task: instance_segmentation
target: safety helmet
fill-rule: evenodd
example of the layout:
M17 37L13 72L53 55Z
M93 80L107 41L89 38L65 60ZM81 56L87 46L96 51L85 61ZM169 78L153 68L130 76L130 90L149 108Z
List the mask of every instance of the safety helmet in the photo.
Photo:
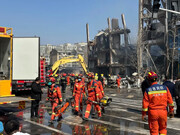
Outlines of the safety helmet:
M53 83L56 81L54 77L50 77L50 81Z
M105 75L101 74L102 77Z
M66 76L66 73L63 73L63 76Z
M75 76L75 74L72 74L72 76Z
M149 72L148 73L148 77L147 75L148 80L152 81L156 81L157 78L157 74L155 72L151 71Z
M95 73L96 77L98 74L99 73Z

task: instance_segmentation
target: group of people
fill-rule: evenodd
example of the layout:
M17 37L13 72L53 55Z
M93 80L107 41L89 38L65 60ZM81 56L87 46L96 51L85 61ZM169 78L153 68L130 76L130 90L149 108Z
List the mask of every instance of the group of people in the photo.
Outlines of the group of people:
M166 126L167 128L167 116L171 117L170 118L174 117L174 107L173 98L175 98L176 103L177 107L176 114L177 117L180 117L180 75L178 78L175 83L171 82L168 77L165 77L165 79L163 85L161 85L157 83L158 77L156 73L152 71L150 71L143 82L141 86L143 95L142 114L142 120L145 120L145 117L148 111L148 119L149 127L151 135L158 135L158 134L162 135L166 135L167 133Z
M102 82L97 79L93 73L89 73L86 81L82 74L78 74L78 75L71 74L69 80L70 78L70 86L72 89L72 95L74 99L74 109L75 107L74 115L84 116L83 118L84 120L88 120L90 113L92 106L95 107L91 110L95 111L93 112L97 111L99 119L101 116L101 109L104 113L104 109L102 106L102 109L99 105L100 100L104 97L104 91ZM58 105L59 104L61 104L63 100L62 97L62 93L64 93L66 89L67 83L67 77L65 73L63 73L61 77L51 77L50 76L49 81L47 84L48 88L48 92L46 100L51 102L52 110L51 120L48 122L52 123L55 118L56 114L55 109ZM86 100L87 107L86 108L85 114L82 114L83 100L83 96ZM62 119L62 115L61 112L58 116L58 121ZM58 81L59 83L56 82Z

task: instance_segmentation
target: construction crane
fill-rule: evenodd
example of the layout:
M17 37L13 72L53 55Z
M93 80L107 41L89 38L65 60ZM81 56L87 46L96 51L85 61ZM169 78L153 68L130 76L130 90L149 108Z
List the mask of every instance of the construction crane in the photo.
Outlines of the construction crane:
M84 59L81 55L78 55L77 59L75 56L71 56L63 58L57 61L53 64L52 69L53 75L52 73L53 77L57 72L59 70L59 66L67 63L79 62L81 65L85 73L88 74L87 66Z

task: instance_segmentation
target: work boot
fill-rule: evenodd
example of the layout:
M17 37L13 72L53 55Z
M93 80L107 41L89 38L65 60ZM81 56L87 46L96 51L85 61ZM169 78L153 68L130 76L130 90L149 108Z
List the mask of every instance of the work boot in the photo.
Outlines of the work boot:
M61 116L60 116L57 121L61 121L63 117Z
M51 120L47 123L53 124L53 121Z
M82 118L84 121L88 121L88 118L84 118L86 117Z
M75 110L74 115L78 115L78 111Z
M105 109L103 107L101 111L104 115L105 112Z

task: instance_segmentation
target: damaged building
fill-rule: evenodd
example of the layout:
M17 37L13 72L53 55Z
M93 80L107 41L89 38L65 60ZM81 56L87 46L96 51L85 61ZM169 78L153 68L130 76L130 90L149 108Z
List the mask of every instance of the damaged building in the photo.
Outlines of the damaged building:
M110 20L108 17L108 28L104 30L99 31L92 42L89 43L88 60L88 66L90 71L96 73L101 74L105 74L103 75L108 76L108 74L115 75L119 74L123 76L127 75L129 76L134 72L136 71L136 50L135 46L131 45L130 45L128 37L129 37L130 29L129 29L124 26L124 28L120 28L119 25L118 19L112 19L110 25Z

